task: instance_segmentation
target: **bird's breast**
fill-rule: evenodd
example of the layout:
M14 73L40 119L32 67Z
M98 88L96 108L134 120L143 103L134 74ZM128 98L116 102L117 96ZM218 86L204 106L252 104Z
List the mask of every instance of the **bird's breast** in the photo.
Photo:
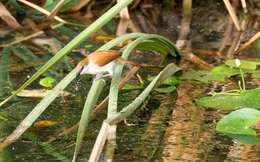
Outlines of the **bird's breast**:
M84 65L84 67L81 73L82 74L90 74L94 75L98 74L111 73L109 74L113 73L113 70L115 63L114 61L111 62L102 66L97 65L96 63L90 62L86 65Z

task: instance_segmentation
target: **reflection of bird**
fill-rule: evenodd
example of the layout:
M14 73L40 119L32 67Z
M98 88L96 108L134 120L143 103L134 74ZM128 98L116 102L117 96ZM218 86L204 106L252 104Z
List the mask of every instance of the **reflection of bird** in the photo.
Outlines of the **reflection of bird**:
M145 65L138 64L131 61L129 61L125 60L120 57L120 53L116 51L109 50L107 51L100 51L94 52L89 55L84 59L78 63L77 68L79 68L80 69L79 74L89 74L96 75L95 78L96 79L103 77L110 76L114 75L113 74L113 70L116 63L116 62L130 64L134 66L138 66L145 69L152 71L160 71L161 69L160 67Z

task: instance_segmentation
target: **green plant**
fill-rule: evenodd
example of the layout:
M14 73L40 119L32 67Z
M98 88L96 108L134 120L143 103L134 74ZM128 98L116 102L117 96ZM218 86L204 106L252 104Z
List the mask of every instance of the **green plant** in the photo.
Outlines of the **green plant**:
M243 143L250 144L260 144L260 138L258 138L259 130L260 112L260 111L253 108L244 108L234 111L227 115L222 118L217 124L216 130L220 132L224 133L238 141Z
M223 92L219 92L215 93L211 96L199 98L196 102L198 105L206 108L210 108L222 110L236 110L223 117L217 124L216 130L220 132L224 133L238 141L242 143L251 144L260 144L260 140L257 135L258 127L255 131L253 128L254 125L260 121L259 111L255 109L260 109L259 97L260 95L260 89L254 89L246 90L245 79L245 75L244 77L245 72L255 74L257 66L260 65L259 61L249 61L236 59L234 60L228 60L224 63L229 66L229 70L225 68L222 68L222 74L225 73L233 75L239 74L241 78L238 83L239 90L231 90ZM238 69L239 71L235 70Z
M46 77L44 78L39 81L39 83L40 85L47 88L51 88L55 85L53 84L57 81L52 77Z
M241 67L241 63L239 59L236 59L235 61L237 69L238 67L239 69L242 83L242 87L241 88L241 83L239 80L238 84L240 89L240 93L243 92L247 91L246 90L245 86L245 82L244 73Z

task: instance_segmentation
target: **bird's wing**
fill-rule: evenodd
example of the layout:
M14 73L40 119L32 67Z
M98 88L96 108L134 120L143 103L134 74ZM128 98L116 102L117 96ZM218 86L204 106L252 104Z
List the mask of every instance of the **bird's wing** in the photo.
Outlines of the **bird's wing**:
M111 62L112 61L113 61L120 57L120 53L119 52L110 50L111 51L99 51L92 53L89 55L88 56L88 57L91 62L97 64L95 65L103 66Z

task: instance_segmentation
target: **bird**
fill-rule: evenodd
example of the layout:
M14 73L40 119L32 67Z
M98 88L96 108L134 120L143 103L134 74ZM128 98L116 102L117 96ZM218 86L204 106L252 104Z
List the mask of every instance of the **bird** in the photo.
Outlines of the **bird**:
M120 63L125 64L123 63L129 64L152 71L159 71L163 68L162 67L140 64L130 61L125 60L121 57L120 52L112 50L108 50L104 51L97 51L90 54L86 56L86 58L79 62L76 67L78 69L78 73L76 77L76 78L81 75L84 74L90 74L95 75L94 80L96 80L107 76L112 77L113 75L114 68L116 64L116 63ZM124 123L128 126L132 126L136 124L134 124L128 123L126 119L124 119Z
M95 75L94 81L95 80L108 76L112 78L114 69L116 63L120 63L125 64L123 63L129 64L152 71L159 71L163 68L162 67L146 65L140 64L130 61L125 60L121 57L120 52L113 50L108 50L104 51L96 51L88 55L81 61L77 64L76 68L78 68L78 75L87 74Z

